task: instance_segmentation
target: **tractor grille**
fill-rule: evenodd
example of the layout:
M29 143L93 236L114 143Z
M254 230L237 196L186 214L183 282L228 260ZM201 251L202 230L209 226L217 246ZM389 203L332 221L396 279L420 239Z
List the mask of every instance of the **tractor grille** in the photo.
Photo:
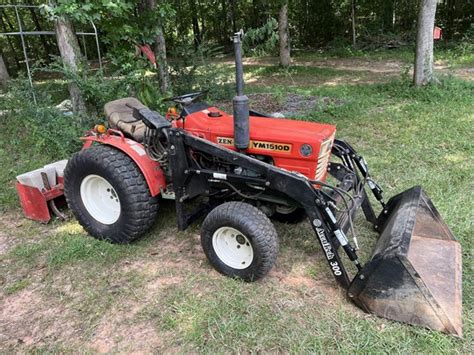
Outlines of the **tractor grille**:
M330 157L331 153L331 150L334 138L334 135L333 135L322 142L318 158L317 169L316 168L315 180L321 180L326 172Z

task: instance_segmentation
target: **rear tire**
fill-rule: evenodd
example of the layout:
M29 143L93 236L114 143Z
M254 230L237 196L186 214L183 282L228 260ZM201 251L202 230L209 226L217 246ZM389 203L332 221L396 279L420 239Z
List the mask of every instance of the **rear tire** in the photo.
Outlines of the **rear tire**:
M241 202L227 202L213 209L204 220L201 230L201 245L211 265L219 272L227 276L240 278L248 282L254 281L266 275L274 265L278 252L278 238L277 233L273 225L266 215L254 206Z
M158 208L157 198L151 196L146 182L141 172L131 158L122 152L112 147L104 145L98 145L74 154L67 164L64 174L65 194L67 202L75 217L88 233L98 239L107 240L113 243L128 243L140 237L150 229L156 219Z
M290 224L295 224L301 222L306 217L306 213L304 209L304 208L295 207L293 210L280 208L280 212L278 208L277 208L276 212L270 218L280 222Z

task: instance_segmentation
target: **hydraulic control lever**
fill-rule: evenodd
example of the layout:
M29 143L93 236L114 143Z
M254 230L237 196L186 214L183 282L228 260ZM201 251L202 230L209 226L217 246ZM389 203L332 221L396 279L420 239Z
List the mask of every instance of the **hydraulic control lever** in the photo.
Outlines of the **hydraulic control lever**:
M165 118L157 112L153 111L146 107L142 108L138 108L127 104L126 106L131 108L133 111L133 117L138 120L141 120L147 127L151 129L155 129L160 131L165 128L171 128L171 123Z

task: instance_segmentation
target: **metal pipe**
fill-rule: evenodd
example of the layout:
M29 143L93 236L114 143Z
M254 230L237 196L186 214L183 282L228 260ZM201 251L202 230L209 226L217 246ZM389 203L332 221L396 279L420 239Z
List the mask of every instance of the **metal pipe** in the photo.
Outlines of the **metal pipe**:
M26 31L22 32L4 32L0 33L0 35L47 35L56 35L56 32L52 31ZM96 36L96 33L86 32L77 32L74 34L79 35L83 35Z
M242 31L235 33L234 37L233 37L235 56L236 81L236 87L237 95L240 96L244 95L244 83L243 74L242 51L242 43L241 41L243 33Z
M14 6L17 20L19 27L22 46L23 52L25 59L29 81L32 91L33 100L35 104L36 106L37 104L36 96L34 91L32 77L29 64L29 59L27 53L25 41L24 39L23 28L17 6Z
M101 57L100 46L99 42L97 29L93 21L91 19L90 21L92 26L94 30L95 36L96 45L97 49L98 58L100 70L102 71L102 61Z
M0 5L0 8L38 8L41 6L35 5L27 5L17 4L19 5L11 4L8 4L4 5Z
M234 131L234 144L237 149L244 150L248 148L250 143L249 122L249 102L248 97L244 95L244 82L243 75L242 52L242 42L243 30L235 33L233 38L235 53L236 79L236 84L237 94L233 99L233 109Z
M19 32L0 32L0 36L7 36L11 35L16 36L20 36L21 40L22 48L26 66L30 87L31 85L33 100L36 106L37 105L37 101L33 85L32 74L30 68L25 39L25 36L32 35L52 35L56 36L56 31L23 31L23 27L21 21L21 17L19 13L18 8L39 8L42 6L34 5L23 5L7 4L5 5L0 5L0 9L5 8L14 8L19 28ZM95 38L100 71L103 69L102 62L102 58L101 54L97 28L92 20L89 20L93 28L94 32L75 32L75 34L79 36L83 36L84 46L85 44L84 36L94 36Z

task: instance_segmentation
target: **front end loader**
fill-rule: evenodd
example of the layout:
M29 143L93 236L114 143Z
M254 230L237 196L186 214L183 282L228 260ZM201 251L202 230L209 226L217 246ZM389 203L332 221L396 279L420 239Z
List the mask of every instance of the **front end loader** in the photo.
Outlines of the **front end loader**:
M132 98L120 99L107 104L105 108L110 128L97 127L84 137L84 148L70 159L64 173L65 196L78 222L94 237L118 243L128 243L144 234L153 224L157 216L159 199L175 200L178 229L183 230L202 217L201 242L205 254L214 268L225 275L253 281L265 276L274 264L278 251L278 236L271 219L294 221L305 217L309 221L331 271L339 285L347 290L347 296L365 311L387 318L461 336L461 247L421 187L414 187L385 201L380 187L371 176L365 160L347 142L335 138L335 127L331 125L275 118L249 109L249 100L244 94L243 69L241 55L241 32L234 36L236 59L237 95L233 100L234 114L230 115L202 101L203 92L169 98L180 111L172 107L164 117ZM371 258L364 265L357 255L357 241L348 239L354 228L352 222L359 209L380 234ZM369 192L380 205L381 212L376 215L368 196ZM338 181L336 186L330 185L325 178L329 174ZM353 263L352 276L346 262Z

